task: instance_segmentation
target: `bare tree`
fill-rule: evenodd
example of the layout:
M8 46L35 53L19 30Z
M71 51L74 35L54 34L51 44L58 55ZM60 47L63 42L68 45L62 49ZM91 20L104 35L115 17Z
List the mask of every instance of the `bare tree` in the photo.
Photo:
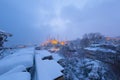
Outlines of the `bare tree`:
M99 43L105 40L105 38L102 34L98 33L91 33L83 35L83 38L81 40L81 46L84 47L89 46L91 44L95 43Z
M5 47L4 49L4 42L7 42L8 41L7 38L13 35L10 34L2 31L0 31L0 55L1 57L3 50L4 52Z

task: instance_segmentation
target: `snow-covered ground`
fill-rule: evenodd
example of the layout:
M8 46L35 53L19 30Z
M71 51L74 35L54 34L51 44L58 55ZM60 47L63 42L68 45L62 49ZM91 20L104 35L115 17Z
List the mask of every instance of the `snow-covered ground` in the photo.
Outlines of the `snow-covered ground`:
M7 56L1 60L0 61L0 80L30 80L31 79L30 74L31 73L26 72L26 69L29 68L33 66L33 60L34 48L27 48L23 49L20 49L15 52L12 54Z

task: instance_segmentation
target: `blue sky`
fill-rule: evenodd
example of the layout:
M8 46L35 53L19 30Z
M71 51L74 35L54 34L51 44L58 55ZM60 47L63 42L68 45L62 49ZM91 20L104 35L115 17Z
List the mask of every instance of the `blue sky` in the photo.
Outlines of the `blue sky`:
M120 0L0 0L0 29L4 30L13 34L13 36L10 40L11 44L32 43L36 43L40 42L44 40L50 35L55 36L60 35L58 36L62 39L74 39L82 36L83 34L93 32L99 32L105 35L112 36L116 36L120 35Z

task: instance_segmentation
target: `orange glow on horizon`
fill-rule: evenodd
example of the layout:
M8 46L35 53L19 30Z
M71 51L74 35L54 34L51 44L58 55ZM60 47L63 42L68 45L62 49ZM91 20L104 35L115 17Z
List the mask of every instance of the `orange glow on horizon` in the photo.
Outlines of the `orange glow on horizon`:
M60 42L57 40L51 40L51 42L50 43L54 45L58 44Z
M64 41L60 41L56 39L50 39L52 40L48 40L42 43L41 46L45 46L49 44L55 45L60 44L61 45L65 45L67 43Z

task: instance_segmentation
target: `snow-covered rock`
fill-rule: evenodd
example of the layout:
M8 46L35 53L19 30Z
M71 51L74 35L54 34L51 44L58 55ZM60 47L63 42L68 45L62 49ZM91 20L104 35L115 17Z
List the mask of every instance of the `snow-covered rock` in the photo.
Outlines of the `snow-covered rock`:
M56 61L52 60L42 60L40 56L44 57L42 56L44 55L38 54L36 54L35 57L36 69L37 73L36 76L37 74L37 79L40 80L53 80L63 75L61 72L63 69L64 68L60 66ZM45 52L46 52L46 51L45 50ZM44 54L45 54L45 53L44 52Z
M53 54L55 53L52 54L53 60L58 61L64 58L58 54Z
M33 62L34 48L22 48L24 49L19 49L14 52L13 54L9 55L4 58L0 60L0 80L30 80L31 78L30 73L26 72L26 68L29 68L33 66Z
M23 55L10 57L9 58L0 60L0 75L6 72L15 67L20 65L24 65L26 69L27 68L34 66L33 65L33 56L29 54L25 54L27 55Z
M45 57L52 56L53 60L58 61L63 58L64 57L62 57L57 53L51 53L46 50L36 50L35 53L40 55L38 55L39 57L39 58L43 59Z
M35 53L40 55L36 55L40 57L38 58L42 58L41 59L48 56L51 56L51 53L45 50L36 50Z
M26 70L25 66L21 65L20 65L16 67L7 72L1 75L7 75L18 72L26 72Z
M0 80L31 80L30 75L28 72L17 72L12 74L6 75L4 75L0 76Z

